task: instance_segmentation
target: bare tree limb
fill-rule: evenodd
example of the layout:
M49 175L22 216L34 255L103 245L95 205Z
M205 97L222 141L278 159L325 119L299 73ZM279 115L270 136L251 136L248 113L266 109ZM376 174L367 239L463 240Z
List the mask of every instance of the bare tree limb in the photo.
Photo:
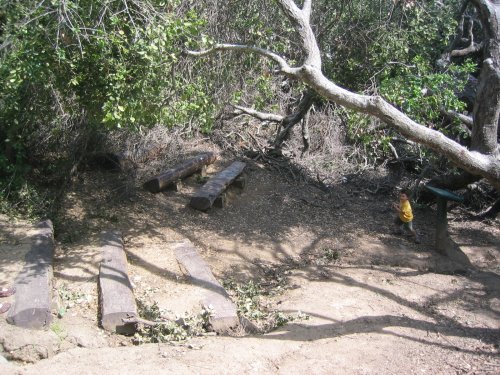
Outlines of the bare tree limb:
M321 59L321 53L312 29L310 25L310 21L311 1L309 0L305 1L304 6L305 11L300 10L292 0L276 0L276 1L285 14L289 19L291 21L303 42L302 47L306 55L304 63L305 64L320 68L322 64Z
M249 115L262 121L281 122L286 117L272 113L268 113L257 111L253 109L232 104L233 107L238 110L245 114Z
M310 140L309 125L310 111L308 111L305 115L302 121L302 132L303 148L301 154L302 155L308 151L310 147Z
M468 38L464 40L470 44L468 46L462 49L455 49L450 52L450 57L463 57L473 53L479 52L483 47L483 42L477 43L474 42L474 35L473 31L474 27L474 19L469 19L468 26ZM462 24L464 19L462 16ZM463 28L463 23L462 27Z
M463 49L451 51L450 56L453 57L463 57L480 51L483 47L483 43L471 43L469 46Z
M315 93L311 90L306 90L299 103L296 111L286 116L281 122L281 128L282 130L278 133L274 142L274 146L277 148L281 147L282 144L289 134L291 129L298 123L303 120L306 115L308 114L310 109L313 104L316 97Z
M253 109L237 105L233 105L233 107L245 114L249 115L263 121L279 122L281 124L273 144L275 147L279 148L288 135L290 131L296 124L305 119L316 97L315 93L310 90L306 90L299 103L296 111L286 116L284 116L268 113L257 111Z
M304 15L304 18L308 19L309 21L311 14L312 1L310 0L305 0L303 6L302 11Z
M472 129L473 125L473 118L469 116L467 116L458 112L450 110L445 110L443 107L440 112L445 116L451 119L457 119L467 126L468 130Z

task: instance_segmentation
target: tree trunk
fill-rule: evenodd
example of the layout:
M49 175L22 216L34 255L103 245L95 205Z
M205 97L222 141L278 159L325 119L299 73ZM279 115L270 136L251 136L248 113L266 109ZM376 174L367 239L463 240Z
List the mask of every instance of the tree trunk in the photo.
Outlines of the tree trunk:
M473 3L477 10L482 23L484 36L483 51L483 62L480 75L476 98L474 105L474 124L472 132L472 136L471 149L480 153L499 157L498 141L497 140L499 116L500 112L500 1L474 0Z
M294 125L295 125L305 118L313 104L315 100L316 96L313 90L306 90L302 98L301 99L296 112L286 116L281 122L280 130L278 133L274 142L274 147L280 148L282 144L287 138L290 132Z

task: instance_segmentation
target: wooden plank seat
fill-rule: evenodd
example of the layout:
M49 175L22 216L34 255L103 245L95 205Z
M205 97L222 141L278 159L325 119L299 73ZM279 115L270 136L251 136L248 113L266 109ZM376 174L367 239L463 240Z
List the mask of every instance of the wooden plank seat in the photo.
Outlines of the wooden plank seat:
M52 222L49 219L38 224L36 233L33 238L31 247L25 257L25 263L23 269L19 274L14 283L16 290L15 297L15 301L8 314L7 321L12 324L23 328L38 329L48 328L52 320L51 310L52 292L52 265L54 249L53 230Z
M246 165L244 162L235 161L225 169L209 179L200 189L194 193L190 201L190 204L193 208L204 211L210 208L225 189L237 179L241 175ZM242 183L244 187L244 180Z
M183 178L187 177L203 169L203 167L212 163L216 160L216 155L213 153L204 153L187 160L168 170L144 183L144 188L152 193L157 193L168 188Z
M219 333L226 333L233 329L239 325L239 320L236 307L225 290L213 275L208 265L198 253L195 247L188 239L172 243L172 248L181 268L191 279L195 285L205 289L205 297L201 302L202 307L212 312L209 320L212 330Z
M103 328L109 331L128 335L134 333L136 328L134 323L124 323L124 320L129 320L137 317L137 306L132 287L127 270L127 261L123 246L121 232L116 230L108 230L101 233L102 257L99 273L100 301L100 310L101 324Z

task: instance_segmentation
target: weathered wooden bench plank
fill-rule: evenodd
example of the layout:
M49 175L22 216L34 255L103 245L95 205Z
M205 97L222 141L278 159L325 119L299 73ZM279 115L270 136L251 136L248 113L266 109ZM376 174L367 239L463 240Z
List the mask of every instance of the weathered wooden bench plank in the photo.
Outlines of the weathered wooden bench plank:
M206 262L201 258L193 244L189 240L185 240L171 243L176 257L181 267L190 277L195 285L206 289L206 297L200 302L205 309L210 309L212 314L209 320L213 330L220 333L226 333L233 329L239 325L239 320L236 307L225 290L215 278Z
M137 307L132 287L127 270L127 262L120 231L114 230L109 230L101 232L102 254L102 259L100 267L99 276L101 318L101 325L106 330L122 334L134 334L136 325L124 323L122 319L128 319L137 317Z
M34 236L32 245L25 257L25 264L14 283L16 290L15 301L9 312L7 319L8 322L19 327L35 329L47 328L50 324L52 320L51 310L52 292L52 264L54 251L53 228L51 220L47 220L37 224L37 232Z
M190 201L192 207L203 211L208 209L212 206L214 202L225 189L229 185L242 173L246 165L244 162L234 161L231 165L208 180L198 191L194 193Z
M170 185L175 183L178 180L186 177L202 169L206 165L213 163L216 159L216 155L213 153L203 153L191 159L189 159L157 176L148 181L143 185L145 189L152 193L157 193L165 189Z

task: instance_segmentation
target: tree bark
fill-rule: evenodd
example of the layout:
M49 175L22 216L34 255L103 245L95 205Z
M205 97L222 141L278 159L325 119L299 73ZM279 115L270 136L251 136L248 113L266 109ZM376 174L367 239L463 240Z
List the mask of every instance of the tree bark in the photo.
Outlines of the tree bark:
M307 90L304 94L298 106L297 111L285 117L281 122L281 126L276 138L273 145L277 148L280 148L285 139L287 138L290 131L294 126L305 118L313 104L315 99L315 93L311 90Z
M482 26L484 36L483 47L483 61L476 98L473 111L474 115L474 124L472 132L471 149L478 152L498 158L500 153L497 139L500 110L500 0L473 0L472 2L478 11Z

